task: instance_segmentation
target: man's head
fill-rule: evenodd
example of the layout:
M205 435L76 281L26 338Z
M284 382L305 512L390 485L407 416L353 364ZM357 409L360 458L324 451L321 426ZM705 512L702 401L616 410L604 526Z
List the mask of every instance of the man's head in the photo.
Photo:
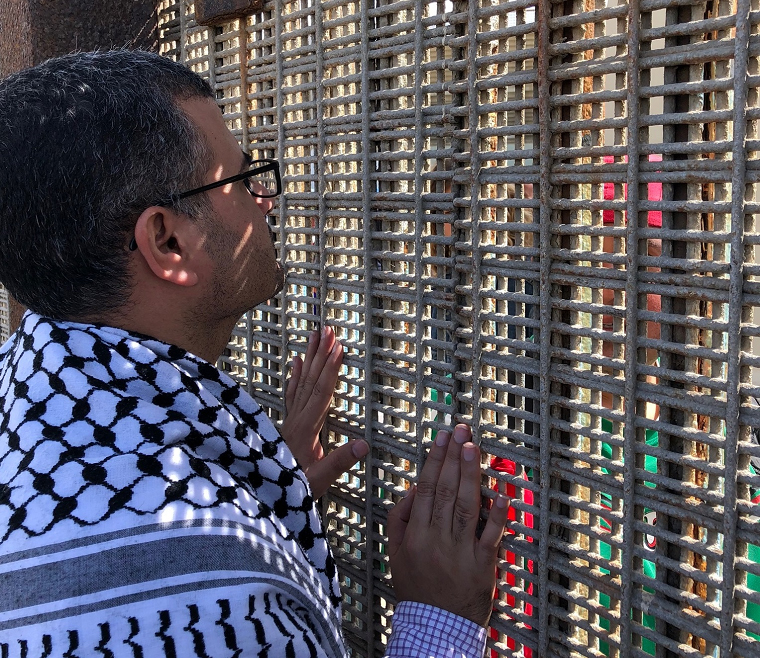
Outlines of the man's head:
M283 287L283 270L278 262L271 231L266 218L279 191L279 185L272 185L272 177L262 175L239 180L260 169L242 150L227 126L215 102L206 98L194 98L180 102L180 107L203 138L209 150L209 159L205 169L203 188L213 187L204 193L208 207L199 220L191 220L172 209L150 206L138 217L134 227L135 243L140 255L134 262L135 292L156 293L154 308L164 317L169 295L173 298L172 317L182 316L186 334L224 335L225 342L233 325L245 311L276 294ZM153 335L157 314L153 313L151 327L144 327L141 332ZM267 161L265 167L279 167L275 161Z
M210 149L193 123L181 109L181 103L197 99L214 99L209 84L183 66L151 53L130 51L73 54L55 59L0 80L0 280L19 301L38 313L61 319L99 318L124 306L130 298L128 245L137 219L147 206L167 203L175 194L204 184L211 158ZM205 194L172 203L174 210L194 217L210 207Z

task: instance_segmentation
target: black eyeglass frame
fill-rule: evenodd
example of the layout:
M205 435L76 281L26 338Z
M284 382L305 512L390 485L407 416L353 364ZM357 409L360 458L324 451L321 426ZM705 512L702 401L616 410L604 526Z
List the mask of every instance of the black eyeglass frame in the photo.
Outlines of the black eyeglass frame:
M230 177L178 194L173 195L169 201L157 205L174 205L176 201L214 189L232 183L240 181L246 181L245 185L248 192L254 197L267 198L273 198L282 194L282 183L279 168L279 161L271 159L263 159L250 162L251 168L245 171ZM263 194L255 192L248 182L252 176L274 170L276 185L276 192L269 194ZM138 248L136 241L133 235L128 246L130 251L134 251Z
M270 171L274 171L276 183L276 192L269 194L263 194L255 192L247 183L246 188L252 196L264 198L272 198L280 195L282 191L282 185L278 161L270 159L263 159L250 162L251 168L244 172L235 175L173 196L172 201L179 200L223 186L238 181L250 179L252 176Z

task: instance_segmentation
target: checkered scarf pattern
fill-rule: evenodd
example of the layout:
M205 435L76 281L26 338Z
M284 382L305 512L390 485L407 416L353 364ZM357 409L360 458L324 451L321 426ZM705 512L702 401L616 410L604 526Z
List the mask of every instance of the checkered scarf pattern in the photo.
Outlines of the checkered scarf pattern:
M28 312L21 326L0 352L0 655L210 656L247 654L249 648L283 647L293 655L343 655L336 567L305 476L264 411L241 387L213 366L178 347L111 327L53 321Z

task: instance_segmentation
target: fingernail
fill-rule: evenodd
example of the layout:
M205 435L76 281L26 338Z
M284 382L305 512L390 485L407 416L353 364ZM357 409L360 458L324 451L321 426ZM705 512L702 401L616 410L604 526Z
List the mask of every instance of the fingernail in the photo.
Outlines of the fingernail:
M455 426L454 433L454 438L455 442L459 444L463 444L468 441L470 437L470 433L469 428L465 425L460 425Z
M369 445L363 440L357 440L352 446L352 453L356 459L361 459L365 457L369 452Z
M315 330L311 332L309 336L309 342L310 344L314 342L316 340L317 336L318 335L316 330Z
M462 455L464 460L470 462L476 458L477 450L475 445L471 443L465 443L463 447L463 451Z
M448 444L450 436L449 432L445 430L440 430L437 434L435 441L436 446L444 446Z
M324 326L322 330L322 337L325 338L329 335L329 331L330 331L328 326Z
M509 501L506 496L502 494L498 494L497 498L496 499L496 506L502 509L506 508L508 506L509 502Z

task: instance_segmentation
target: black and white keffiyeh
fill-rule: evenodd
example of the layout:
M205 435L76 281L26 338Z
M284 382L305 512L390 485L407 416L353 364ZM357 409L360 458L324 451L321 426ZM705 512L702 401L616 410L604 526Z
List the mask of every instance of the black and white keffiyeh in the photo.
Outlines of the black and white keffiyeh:
M0 655L133 658L260 655L343 656L336 570L305 476L261 407L233 381L208 363L175 346L110 327L53 321L28 312L20 328L0 351Z

